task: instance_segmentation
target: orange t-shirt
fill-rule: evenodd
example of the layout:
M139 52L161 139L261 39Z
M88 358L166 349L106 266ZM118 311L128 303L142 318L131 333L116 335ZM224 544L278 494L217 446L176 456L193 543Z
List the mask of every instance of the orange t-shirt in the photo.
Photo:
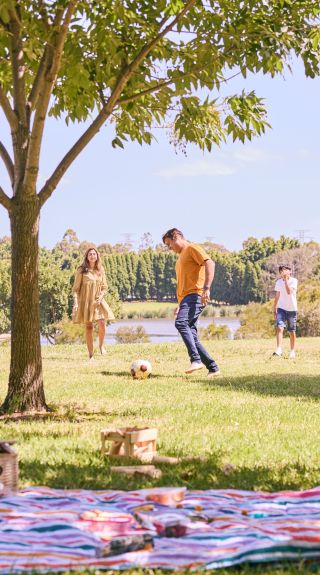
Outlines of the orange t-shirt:
M210 259L207 253L198 244L190 243L181 251L176 263L177 289L177 297L179 304L185 296L189 294L196 293L201 295L205 282L205 271L204 262Z

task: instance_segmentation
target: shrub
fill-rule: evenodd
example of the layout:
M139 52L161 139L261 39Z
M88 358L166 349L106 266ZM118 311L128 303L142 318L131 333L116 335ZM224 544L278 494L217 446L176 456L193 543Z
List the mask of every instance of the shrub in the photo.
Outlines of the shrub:
M213 306L212 304L208 304L204 309L202 313L202 317L216 317L219 315L219 311L217 306Z
M234 318L239 316L243 307L245 307L241 305L237 306L229 305L220 305L208 304L204 309L202 313L202 317L223 317Z
M297 336L308 337L315 337L320 336L320 309L319 304L310 304L308 305L304 304L300 309L298 314L297 329Z
M273 302L271 300L265 304L251 303L246 306L240 315L240 322L241 326L235 333L235 339L264 338L274 337L275 333L275 327L273 311Z
M151 341L145 330L143 326L138 326L136 327L121 327L116 331L115 336L118 343L147 343Z
M47 326L47 329L44 335L45 335L50 343L58 344L62 344L85 343L85 329L83 325L79 324L75 324L70 320L66 317L58 323Z
M229 328L225 325L217 326L216 324L212 323L205 328L201 328L200 330L200 334L203 339L208 340L214 340L231 339L231 332Z

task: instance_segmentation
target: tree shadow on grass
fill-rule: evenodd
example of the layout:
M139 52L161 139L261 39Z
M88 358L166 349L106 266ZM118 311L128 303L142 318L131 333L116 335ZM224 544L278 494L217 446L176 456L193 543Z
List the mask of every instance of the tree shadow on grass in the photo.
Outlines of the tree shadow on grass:
M34 422L49 423L54 422L61 423L65 422L78 423L85 421L98 421L104 418L108 418L116 416L131 417L137 417L141 415L141 408L134 409L124 408L122 411L118 409L109 410L105 409L97 410L89 410L72 402L68 404L60 405L50 404L50 412L27 413L21 413L5 414L0 416L0 423L11 424L22 422Z
M20 465L20 477L23 484L45 485L57 488L116 489L132 490L155 486L184 486L190 489L210 489L231 488L235 489L277 491L290 489L295 490L310 488L316 485L319 477L320 467L308 467L298 462L294 462L289 465L275 465L270 467L259 465L252 467L243 466L239 467L225 466L221 459L221 454L212 453L206 460L183 460L174 465L164 464L156 466L162 471L162 477L157 479L141 476L129 477L121 474L111 473L110 465L118 466L120 461L114 460L110 461L108 457L103 458L97 450L91 452L79 448L78 452L73 449L68 460L68 453L65 453L66 461L57 463L45 463L38 460L22 461ZM124 463L134 465L141 462L132 460Z
M302 375L298 373L284 374L278 372L266 375L236 376L229 377L227 376L222 376L204 384L208 391L219 388L224 388L233 391L243 391L258 395L278 397L297 397L316 401L320 400L320 373L318 376Z

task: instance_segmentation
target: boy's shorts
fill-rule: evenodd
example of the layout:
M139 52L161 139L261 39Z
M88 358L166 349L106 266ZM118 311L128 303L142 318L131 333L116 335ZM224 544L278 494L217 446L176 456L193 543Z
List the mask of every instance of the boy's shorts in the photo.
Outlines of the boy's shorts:
M279 327L287 328L288 332L295 332L296 330L297 318L297 311L287 311L280 308L277 309L276 320L276 326Z

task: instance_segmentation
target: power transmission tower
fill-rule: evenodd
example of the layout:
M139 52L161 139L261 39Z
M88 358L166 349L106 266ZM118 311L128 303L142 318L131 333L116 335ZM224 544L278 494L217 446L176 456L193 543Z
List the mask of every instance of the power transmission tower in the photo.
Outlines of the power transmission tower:
M133 246L135 242L135 240L133 240L133 238L136 234L128 232L126 233L122 233L121 235L124 239L124 241L122 243L129 246Z
M310 231L311 230L303 229L298 229L300 230L296 230L297 237L296 235L296 237L301 244L302 242L302 244L306 242L306 240L312 240L312 237L308 235L307 235Z

